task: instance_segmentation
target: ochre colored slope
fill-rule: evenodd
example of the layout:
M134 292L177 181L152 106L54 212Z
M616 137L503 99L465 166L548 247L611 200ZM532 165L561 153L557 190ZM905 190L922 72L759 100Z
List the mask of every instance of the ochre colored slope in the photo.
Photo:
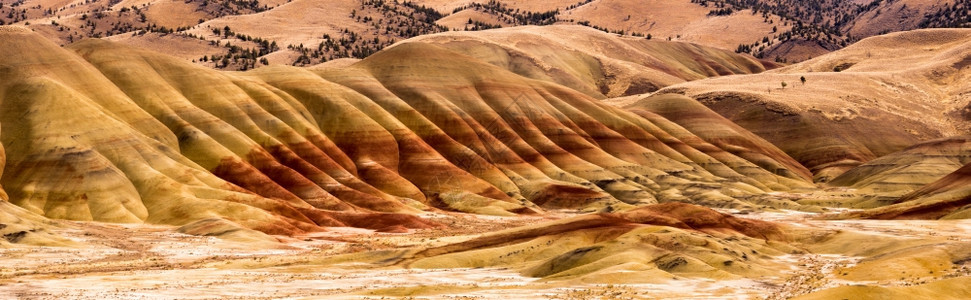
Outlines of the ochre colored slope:
M746 207L754 205L734 198L807 186L806 177L777 149L760 144L743 151L722 151L658 115L645 117L601 103L581 92L547 81L530 79L442 47L423 43L404 43L347 67L321 66L313 70L278 66L242 73L212 71L172 57L94 39L61 48L28 31L18 30L0 35L0 40L18 40L2 44L0 138L8 155L1 182L13 203L50 218L115 222L145 222L179 225L215 218L269 233L292 233L317 230L319 226L352 226L372 228L436 226L413 215L419 211L436 209L502 215L542 212L544 208L610 210L663 201L691 202L724 207Z
M971 29L935 29L897 33L869 38L844 49L806 62L754 75L732 76L696 81L670 87L658 92L684 94L698 100L735 123L751 131L777 146L812 171L817 181L827 181L860 164L903 149L922 141L963 134L969 127L967 109L970 104L965 95L971 88L971 62Z
M501 69L470 59L451 59L456 56L453 52L424 45L402 44L363 61L358 67L366 68L391 93L417 110L452 139L466 145L485 161L530 180L534 178L564 180L588 186L595 184L622 201L629 202L637 197L626 185L648 191L677 186L684 181L669 179L666 174L674 174L687 179L711 177L710 170L688 157L698 151L676 149L658 140L671 135L647 120L609 106L602 105L575 91L545 82L524 80ZM443 140L436 137L424 137L426 141L453 161L479 169L480 162L472 162L463 154L451 158L452 152L437 144ZM347 77L349 72L343 71L324 76L342 83L351 81L330 76ZM424 136L422 126L410 126L414 132ZM446 108L458 115L441 115L439 111ZM359 90L367 89L362 85L347 85ZM446 100L446 103L436 103L436 99ZM457 128L449 124L465 124ZM408 57L407 63L398 57Z
M680 134L676 137L694 148L704 152L729 166L734 170L748 177L761 178L772 178L760 172L768 171L794 179L811 180L812 174L803 166L770 143L735 124L691 98L675 94L662 94L657 96L643 97L625 108L647 119L659 121L663 118L671 121L676 124L666 124L666 127L684 127L681 131L669 130L669 132ZM732 159L733 155L745 160ZM750 165L755 163L758 167Z
M0 199L0 249L7 248L18 244L23 245L46 246L69 246L76 245L75 243L52 232L52 230L59 226L41 216L27 211L22 208Z
M454 51L468 55L526 77L558 83L597 98L622 96L651 92L666 86L687 81L721 75L758 73L777 66L729 51L686 43L662 41L631 37L620 37L583 26L558 25L554 26L525 26L478 32L451 32L422 36L407 40L406 43L424 43L437 44Z
M316 208L296 195L312 200L327 199L325 194L313 194L316 190L295 184L285 190L273 180L289 184L286 169L263 152L253 151L255 143L237 131L229 131L221 120L166 88L170 83L151 77L152 70L193 68L191 64L153 65L146 61L138 61L133 53L118 52L106 58L104 70L99 70L76 54L58 47L28 31L4 32L3 40L17 43L4 43L0 50L5 58L0 90L4 96L0 122L4 123L2 137L8 158L2 183L11 193L11 202L51 218L121 222L148 222L180 225L196 219L223 217L248 227L271 233L290 233L316 229L318 225L338 225L354 223L353 216L329 214ZM125 80L143 83L143 89L135 90L119 81L117 85L102 74L113 70L109 65L123 71ZM206 91L182 90L187 94L218 102L216 96L226 91L217 87ZM94 40L77 46L92 48L109 43ZM334 200L335 207L320 207L350 210L342 201ZM218 113L232 114L239 111L225 110ZM141 62L148 66L129 68ZM415 226L426 225L416 220ZM210 80L214 86L220 81Z

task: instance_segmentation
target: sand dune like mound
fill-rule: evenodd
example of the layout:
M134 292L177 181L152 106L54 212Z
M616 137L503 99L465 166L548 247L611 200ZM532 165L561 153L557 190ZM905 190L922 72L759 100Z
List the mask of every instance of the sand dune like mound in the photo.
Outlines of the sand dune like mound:
M965 241L891 236L844 229L825 229L813 226L794 226L733 216L695 205L679 203L663 203L620 213L584 215L484 234L462 241L440 246L346 256L335 261L364 260L382 266L399 266L416 269L499 267L514 270L525 276L542 278L542 282L566 282L572 284L618 284L671 283L671 279L705 278L718 280L757 279L765 285L768 277L781 278L778 270L787 268L793 256L811 255L800 260L800 266L810 268L808 273L789 274L771 293L790 297L854 282L867 283L893 281L926 282L951 278L945 275L961 268L971 255ZM942 293L950 295L961 292L949 290ZM844 283L832 284L828 280L842 280ZM817 255L831 255L827 259Z
M788 239L779 226L768 222L736 218L704 207L679 203L667 203L648 206L625 213L588 215L488 234L463 242L422 250L398 259L397 263L413 268L461 267L466 268L503 266L517 269L527 276L561 280L569 279L587 283L642 283L665 282L670 279L684 276L729 279L767 273L774 263L770 257L789 250L783 241Z
M714 144L657 115L646 117L604 104L585 94L550 81L529 79L489 63L437 45L406 42L346 67L319 66L313 70L278 66L242 73L214 71L168 56L93 39L63 49L28 31L3 32L2 40L18 40L0 47L4 59L0 69L2 139L7 160L1 182L13 203L48 218L180 225L215 218L268 233L285 234L319 230L319 226L352 226L379 229L397 226L423 228L437 225L414 216L422 210L443 210L500 215L540 213L546 209L614 210L661 201L691 202L724 207L747 207L755 205L734 197L808 186L805 175L775 148L756 141L745 151L724 150L735 146Z
M11 247L15 245L50 246L69 246L76 244L52 232L52 229L59 227L45 218L29 212L6 201L0 200L0 249Z
M698 100L735 123L751 131L777 146L812 171L816 181L830 181L846 171L878 157L897 152L922 141L964 134L969 129L967 92L971 90L968 79L971 74L971 29L935 29L896 33L869 38L839 51L801 63L756 75L732 76L691 82L670 87L658 92L684 94Z
M621 37L583 26L526 26L476 32L451 32L421 36L406 41L406 43L426 43L435 44L489 63L526 77L558 83L596 98L611 97L648 93L669 85L715 76L758 73L778 66L773 63L764 62L728 51L686 43L661 41L632 37Z

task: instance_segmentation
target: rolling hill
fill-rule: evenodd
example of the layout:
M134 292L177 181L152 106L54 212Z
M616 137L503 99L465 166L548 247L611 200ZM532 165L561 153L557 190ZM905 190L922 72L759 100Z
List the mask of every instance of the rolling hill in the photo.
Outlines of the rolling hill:
M59 1L14 1L0 6L0 24L24 25L63 46L88 38L105 38L143 48L174 54L208 67L231 70L245 70L276 64L308 66L343 58L364 58L396 42L417 36L455 30L469 31L529 25L577 24L616 34L640 38L687 42L749 54L772 61L797 62L822 55L864 38L884 33L924 28L969 26L968 1L918 0L884 1L815 1L713 0L641 1L619 0L506 1L438 0L392 1L376 0L292 1L166 0L141 0L137 1L86 1L82 3Z
M305 68L274 66L243 73L213 71L180 59L103 40L89 40L61 48L27 29L7 26L3 31L6 42L3 93L6 97L2 118L6 164L1 182L13 203L50 218L182 225L215 217L269 233L315 231L319 226L342 225L375 228L440 226L415 216L422 211L437 210L504 215L543 213L547 210L609 211L658 202L685 202L717 207L748 208L760 206L814 210L809 206L765 196L768 192L813 190L812 180L855 188L870 208L902 202L928 194L916 191L966 164L960 137L914 146L922 141L951 136L968 127L962 113L968 33L962 30L926 30L875 37L818 59L756 74L772 64L728 52L690 44L611 37L579 26L524 27L472 34L460 32L423 37L401 43L363 60ZM636 92L610 83L680 82L650 94L603 99L610 95ZM899 45L921 48L922 52L885 51ZM572 47L580 37L599 41ZM768 83L788 81L790 86L767 87Z
M477 32L453 32L427 35L407 40L403 43L419 43L437 45L491 64L525 77L558 83L596 98L606 98L647 93L677 83L724 75L760 73L767 69L778 68L778 64L758 60L750 56L736 54L729 51L687 43L646 40L641 38L619 37L581 26L524 26Z
M937 29L895 33L866 39L839 51L808 61L754 75L730 76L669 86L656 94L684 94L697 100L732 121L773 143L812 171L816 181L825 182L858 165L928 140L966 134L969 125L966 116L969 68L968 59L971 40L969 31L957 29Z
M812 187L804 169L759 137L741 131L731 143L715 142L715 136L696 136L660 116L643 117L599 102L590 96L552 82L526 78L492 64L428 43L403 43L347 67L306 69L278 66L242 73L214 71L176 58L101 40L89 40L61 48L28 29L4 26L3 39L19 42L2 44L4 108L0 120L7 164L1 182L13 203L49 218L181 225L218 216L245 227L278 234L318 230L318 226L348 225L378 229L395 225L420 228L437 225L414 216L422 210L442 210L501 215L534 214L548 209L611 210L660 201L681 201L725 207L749 207L760 204L737 200L733 196ZM752 59L696 47L758 68ZM789 201L769 205L799 207Z

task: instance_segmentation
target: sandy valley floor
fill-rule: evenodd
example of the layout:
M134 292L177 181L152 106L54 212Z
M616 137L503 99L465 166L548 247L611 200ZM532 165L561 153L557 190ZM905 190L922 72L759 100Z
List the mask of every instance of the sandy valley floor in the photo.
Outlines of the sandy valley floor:
M860 258L835 255L785 255L774 258L792 267L774 277L718 281L704 278L677 278L661 284L608 285L553 281L525 277L512 270L498 268L406 269L330 259L342 254L448 243L466 239L483 230L491 231L544 220L537 218L506 218L438 215L433 217L451 222L453 229L423 231L401 234L377 233L368 230L341 228L296 238L279 237L280 243L259 245L176 233L171 227L143 225L120 225L61 221L64 226L58 233L78 242L78 248L32 247L0 249L0 296L25 299L102 299L107 298L196 299L228 298L263 299L277 298L298 299L380 299L384 297L404 297L458 299L487 299L499 297L507 299L587 299L593 297L608 299L714 298L731 299L782 299L826 288L859 283L835 278L841 269L855 265ZM928 238L958 241L971 241L971 221L827 221L814 219L814 214L791 212L746 214L742 217L782 222L798 226L857 231L894 237ZM888 287L921 284L911 279L862 283ZM969 276L966 265L938 277L943 278Z

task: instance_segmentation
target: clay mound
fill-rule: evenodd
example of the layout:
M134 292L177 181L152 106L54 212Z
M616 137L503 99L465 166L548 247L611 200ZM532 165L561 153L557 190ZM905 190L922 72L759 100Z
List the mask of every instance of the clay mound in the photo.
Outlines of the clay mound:
M233 222L219 218L211 218L197 221L184 225L176 229L177 232L187 234L199 236L211 236L226 240L241 242L260 247L274 247L279 241L275 238L258 231L242 227L242 226Z
M551 207L590 211L613 210L660 201L676 201L737 208L756 206L736 198L807 186L799 171L779 172L789 159L768 148L722 153L699 141L703 140L659 116L644 117L599 102L587 95L551 82L529 79L477 59L428 43L404 43L345 67L323 65L313 69L277 66L241 73L214 71L168 56L94 39L76 43L67 50L26 31L0 35L0 40L18 40L1 44L0 93L5 103L0 111L7 162L1 181L13 203L50 218L182 225L215 217L269 234L294 234L330 226L429 228L438 225L413 215L418 211L435 209L495 215L532 214Z
M229 130L230 126L194 104L180 92L229 107L236 105L226 100L226 94L247 95L241 88L225 90L230 80L205 69L167 57L154 60L141 57L139 52L127 48L111 53L95 53L99 49L112 48L114 44L97 40L76 44L75 49L96 63L101 59L105 60L101 70L77 55L30 33L5 34L2 39L17 39L17 43L5 43L0 51L5 56L0 93L5 97L0 119L4 123L2 139L7 150L7 162L2 184L10 192L13 203L50 218L115 222L145 222L182 225L195 220L221 216L247 227L274 234L287 234L318 229L318 225L338 226L342 224L297 196L301 195L323 208L336 210L353 208L331 196L327 206L328 195L295 178L265 150L253 151L257 144L240 130ZM166 70L209 77L201 82L216 86L212 92L202 92L186 82L200 77L168 82L157 75ZM269 174L293 190L281 187L261 171ZM219 111L226 114L243 113L241 108ZM245 121L224 116L231 121ZM257 132L249 131L257 139Z
M488 234L463 242L418 251L404 258L399 257L399 263L415 268L470 267L511 267L521 271L524 275L549 279L575 279L590 283L640 283L663 282L672 277L684 276L728 279L765 273L773 262L765 254L780 252L771 245L786 238L779 226L767 222L741 219L702 207L688 204L669 203L649 206L625 213L588 215Z
M737 125L691 98L675 94L663 94L646 97L642 96L634 102L623 107L647 119L654 120L659 116L677 123L667 125L672 127L679 126L686 129L675 137L696 149L700 150L724 163L737 172L751 178L763 178L768 179L774 177L760 172L766 171L792 179L810 181L812 177L810 171L769 142ZM745 160L732 163L731 154ZM788 180L782 185L790 185ZM693 139L693 135L701 139ZM764 182L769 180L758 180Z
M77 243L59 236L52 231L60 226L43 217L29 212L4 200L0 200L0 249L4 248L15 247L19 245L44 246L68 246L77 245Z
M525 26L475 32L451 32L422 36L407 40L408 43L426 43L435 44L489 63L526 77L558 83L579 91L596 98L613 97L646 93L674 84L713 76L758 73L777 66L729 51L685 43L661 41L630 37L621 37L583 26L556 25L552 26Z
M666 203L647 206L619 214L623 218L636 223L660 225L696 230L709 233L718 232L729 234L740 233L750 237L771 240L785 240L785 234L779 226L769 222L740 218L718 212L701 206L679 203Z
M904 150L872 160L864 164L850 170L829 182L830 185L851 187L869 194L879 194L898 197L911 192L945 176L971 162L971 136L960 136L940 139L924 142L910 147Z
M971 29L935 29L897 33L869 38L844 49L805 62L755 75L733 76L691 82L670 87L658 92L683 94L696 99L733 122L764 138L784 151L812 171L816 181L826 182L861 164L926 140L959 135L971 126L964 112L970 103L961 95L970 89L971 64L965 63L971 54Z
M906 195L901 199L904 201L955 191L967 187L967 185L971 180L971 164L968 164L942 178L916 190Z
M524 176L568 172L582 181L547 175L536 178L521 187L521 194L531 201L545 194L530 191L539 187L549 187L548 182L578 183L584 186L598 186L617 199L634 205L633 197L640 197L625 185L643 185L638 189L658 192L678 185L670 178L656 177L664 173L692 181L712 177L713 170L726 170L724 164L707 156L671 137L675 127L661 127L654 123L666 120L648 120L596 102L575 91L544 82L524 80L503 70L434 46L406 42L369 58L356 66L367 70L389 93L381 93L363 84L370 79L351 75L345 70L321 73L324 77L359 91L373 99L385 98L406 102L439 128L450 138L470 147L481 159ZM428 125L408 125L426 141L464 169L471 167L478 172L490 171L487 166L479 166L478 158L456 157L453 150L437 144L443 140L434 136L439 133L418 130ZM447 100L444 106L459 115L441 114L434 105L437 98ZM744 175L732 178L763 189L765 183L744 181ZM381 103L382 107L402 107L395 103ZM624 172L615 166L628 165L633 167ZM554 133L548 140L536 133ZM785 189L800 184L794 183L775 187ZM469 128L456 128L448 124L464 124ZM783 181L773 175L766 181ZM508 177L521 186L516 177ZM610 176L601 179L591 176ZM625 177L621 179L610 172Z
M861 212L845 214L841 217L858 217L878 219L966 219L971 218L971 164L967 164L954 172L901 197L896 204L873 209Z

